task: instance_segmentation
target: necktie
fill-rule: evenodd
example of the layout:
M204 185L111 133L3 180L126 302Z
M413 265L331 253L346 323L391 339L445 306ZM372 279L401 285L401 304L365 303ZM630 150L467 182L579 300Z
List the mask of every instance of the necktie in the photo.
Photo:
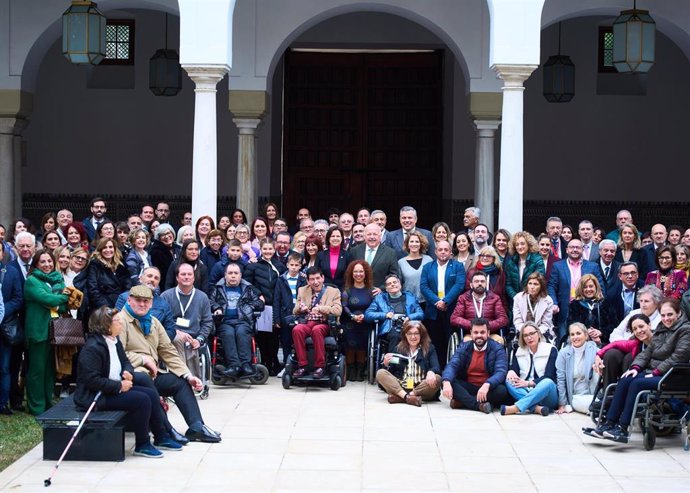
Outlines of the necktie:
M605 279L608 279L610 270L610 267L608 266L606 266L604 270Z
M367 252L366 257L365 259L367 263L371 265L373 258L374 255L373 254L374 252L372 248L367 248Z
M560 257L559 252L558 244L558 240L552 240L552 251L555 256Z
M589 260L589 254L590 246L589 244L585 244L584 247L584 255L587 260Z

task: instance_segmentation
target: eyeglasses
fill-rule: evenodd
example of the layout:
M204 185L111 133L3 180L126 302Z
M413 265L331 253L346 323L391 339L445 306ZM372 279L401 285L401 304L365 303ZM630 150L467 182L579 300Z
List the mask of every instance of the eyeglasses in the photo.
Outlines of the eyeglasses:
M82 262L86 262L88 259L85 257L77 256L73 256L72 259L74 259L76 261Z
M526 338L530 338L535 336L539 333L535 331L533 332L527 333L523 333L523 337Z
M661 256L663 257L659 257L660 262L661 260L666 261L672 261L672 257L668 256Z
M169 237L173 237L174 236L172 232L165 232L160 235L159 238Z
M620 274L625 277L632 277L638 275L638 272L634 271L632 272L621 272Z
M420 335L420 333L418 332L409 332L405 335L413 337L419 337Z
M495 258L495 256L488 254L481 254L480 253L479 258L493 258L491 259Z

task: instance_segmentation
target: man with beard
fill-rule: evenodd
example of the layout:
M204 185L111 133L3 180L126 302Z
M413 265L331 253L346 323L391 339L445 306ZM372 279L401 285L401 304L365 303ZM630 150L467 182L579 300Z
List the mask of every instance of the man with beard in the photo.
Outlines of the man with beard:
M474 318L481 318L487 321L487 328L491 334L491 338L502 344L504 339L496 333L510 324L500 297L487 289L487 275L481 271L474 272L470 281L470 289L458 297L457 303L449 321L452 327L463 329L465 334L469 333ZM470 340L470 336L466 335L465 341Z
M478 224L474 230L474 237L473 241L474 251L478 254L485 246L489 245L490 241L490 234L486 225L482 224Z
M91 216L84 219L82 223L86 231L89 242L94 240L98 226L104 221L108 219L105 215L107 208L105 201L102 197L96 197L91 200L90 206Z
M507 358L505 349L502 345L489 338L489 322L482 318L477 318L471 321L471 340L461 344L447 365L442 375L443 388L441 393L450 400L450 408L455 409L463 409L475 410L490 414L495 406L499 406L507 402L508 393L504 383L507 372Z

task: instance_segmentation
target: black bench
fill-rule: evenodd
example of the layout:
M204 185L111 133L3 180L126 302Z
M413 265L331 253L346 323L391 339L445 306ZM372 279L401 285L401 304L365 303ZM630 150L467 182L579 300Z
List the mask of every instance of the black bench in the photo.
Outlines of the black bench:
M123 461L124 457L125 411L92 411L63 460L94 461ZM36 418L43 428L43 460L58 460L85 414L85 412L76 409L72 396L62 400L57 404Z

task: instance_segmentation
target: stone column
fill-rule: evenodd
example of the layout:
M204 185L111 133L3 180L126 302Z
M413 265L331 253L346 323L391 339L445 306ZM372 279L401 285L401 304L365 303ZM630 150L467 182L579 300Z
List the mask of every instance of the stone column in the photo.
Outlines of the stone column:
M499 217L498 226L507 229L512 232L523 230L523 195L524 191L523 182L524 167L523 132L523 96L524 88L523 83L537 67L536 65L517 65L497 64L492 66L504 83L502 88L503 94L500 165L499 202Z
M489 231L494 231L494 154L495 134L501 122L497 120L475 120L474 124L477 131L477 137L475 171L475 205L481 209L481 221L488 226Z
M218 82L224 77L228 70L228 66L206 65L185 65L183 67L189 76L195 83L195 103L193 149L192 202L192 211L193 221L204 215L209 215L215 219L217 212L217 166L216 87Z
M17 217L24 216L23 207L23 190L22 181L24 162L24 156L22 150L22 134L29 121L19 118L15 124L14 147L14 212Z
M14 142L15 136L15 126L18 120L15 118L0 118L0 221L7 229L12 221L16 218L17 213L15 209L15 146Z
M258 174L256 137L257 129L261 125L263 116L267 113L268 96L266 91L231 90L229 94L229 108L235 117L233 121L238 128L238 157L237 180L236 207L242 209L250 219L256 217L258 208L257 175Z

